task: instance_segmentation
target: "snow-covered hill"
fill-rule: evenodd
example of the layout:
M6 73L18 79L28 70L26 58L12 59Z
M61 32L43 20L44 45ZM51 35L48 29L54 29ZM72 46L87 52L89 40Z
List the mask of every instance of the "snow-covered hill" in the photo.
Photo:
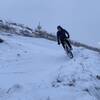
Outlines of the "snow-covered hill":
M83 48L74 48L73 52L74 56L74 59L69 59L66 55L62 48L58 46L56 42L48 41L48 40L29 37L25 37L19 36L13 34L13 35L5 33L0 33L0 37L5 40L5 42L0 44L0 100L100 100L100 54L95 52L90 51Z

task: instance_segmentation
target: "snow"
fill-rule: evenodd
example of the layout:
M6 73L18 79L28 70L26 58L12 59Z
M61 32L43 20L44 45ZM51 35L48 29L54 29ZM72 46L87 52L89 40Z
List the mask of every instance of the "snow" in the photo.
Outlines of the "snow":
M74 57L73 59L69 59L65 53L61 46L57 46L57 44L58 43L47 40L38 38L26 37L16 35L12 35L8 33L0 33L0 37L5 40L5 42L0 44L0 100L68 100L99 100L100 98L100 80L96 78L96 75L100 75L100 54L92 51L87 50L83 48L75 48L74 46L73 55L74 53Z

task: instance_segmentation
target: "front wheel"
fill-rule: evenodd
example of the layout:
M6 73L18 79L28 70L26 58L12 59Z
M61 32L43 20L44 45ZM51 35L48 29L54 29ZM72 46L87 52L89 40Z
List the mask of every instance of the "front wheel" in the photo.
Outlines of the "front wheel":
M73 54L70 50L69 52L67 52L68 57L71 59L73 58Z
M67 54L67 56L71 59L74 57L72 52L70 48L66 45L65 46L65 50Z

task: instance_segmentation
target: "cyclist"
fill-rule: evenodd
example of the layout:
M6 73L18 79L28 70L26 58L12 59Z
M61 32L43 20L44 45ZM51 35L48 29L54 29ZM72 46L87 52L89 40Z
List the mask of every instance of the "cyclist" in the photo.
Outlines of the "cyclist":
M68 32L60 26L57 26L57 31L58 29L57 33L57 37L58 45L60 45L60 42L65 50L65 44L64 46L65 40L66 42L70 48L71 51L72 49L72 47L68 39L70 38L70 36ZM67 33L67 37L66 35Z

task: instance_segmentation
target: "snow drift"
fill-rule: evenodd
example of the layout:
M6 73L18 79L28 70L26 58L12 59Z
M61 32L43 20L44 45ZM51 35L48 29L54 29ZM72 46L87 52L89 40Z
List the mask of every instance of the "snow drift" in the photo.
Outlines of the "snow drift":
M100 98L100 54L92 51L87 50L83 48L74 48L73 52L74 56L74 59L69 59L66 55L62 48L58 46L56 42L51 41L43 39L28 37L19 36L14 34L6 33L0 33L0 37L4 40L4 42L0 44L0 100L68 100L99 100Z

